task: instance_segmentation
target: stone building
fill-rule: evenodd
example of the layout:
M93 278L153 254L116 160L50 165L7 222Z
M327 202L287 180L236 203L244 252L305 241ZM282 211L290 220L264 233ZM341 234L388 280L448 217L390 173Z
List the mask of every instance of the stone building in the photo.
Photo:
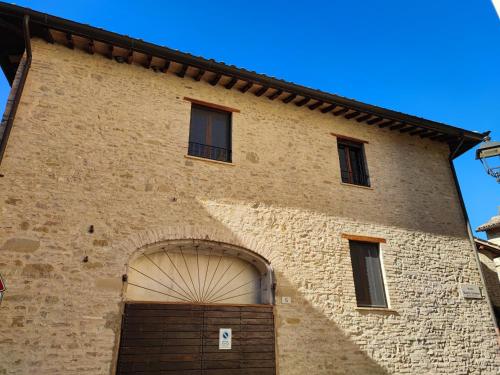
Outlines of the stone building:
M475 240L482 267L486 289L491 300L497 321L497 327L500 320L500 209L499 211L499 215L493 217L486 223L477 228L477 232L485 232L487 236L487 241L477 238Z
M489 299L473 291L483 289L482 276L454 175L452 160L481 141L485 135L373 106L31 10L0 3L1 66L12 88L3 123L0 174L1 203L0 270L7 287L0 309L0 374L281 374L497 374L500 363L497 339Z

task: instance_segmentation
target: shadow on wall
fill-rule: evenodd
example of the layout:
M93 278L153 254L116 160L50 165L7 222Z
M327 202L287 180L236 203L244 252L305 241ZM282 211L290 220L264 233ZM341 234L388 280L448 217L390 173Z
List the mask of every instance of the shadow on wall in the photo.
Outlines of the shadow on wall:
M286 288L288 294L293 294L292 303L288 305L284 305L277 301L275 320L276 320L277 362L280 374L295 375L367 375L388 374L387 370L382 367L372 359L355 343L349 339L341 328L321 311L315 307L295 289L293 293L293 286L280 273L277 278L279 284L278 289Z
M492 302L494 310L496 321L497 319L497 324L500 324L500 282L498 273L493 270L482 263L481 266L485 281L485 287L487 288L486 292L487 292ZM488 258L492 263L494 261L488 257Z

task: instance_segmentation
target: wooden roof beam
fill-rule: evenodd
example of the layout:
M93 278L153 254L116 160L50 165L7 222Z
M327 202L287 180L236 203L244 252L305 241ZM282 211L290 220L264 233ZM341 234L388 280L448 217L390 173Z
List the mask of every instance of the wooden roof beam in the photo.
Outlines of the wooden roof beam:
M392 125L397 121L392 120L388 120L390 121L383 122L383 123L378 125L380 129L381 128L384 128Z
M131 51L130 49L127 55L127 59L126 60L128 64L132 64L134 61L134 52L131 48Z
M71 49L74 49L74 42L72 33L66 33L67 47Z
M271 95L267 97L269 98L267 99L274 100L280 96L283 92L284 91L280 89L276 91Z
M409 132L414 130L418 128L415 126L409 126L409 127L401 129L400 132L403 133Z
M370 114L366 114L362 116L361 116L356 119L356 121L360 123L365 121L371 118L373 116Z
M233 77L224 87L229 90L230 89L237 83L238 79L235 77Z
M426 133L420 135L420 138L426 138L434 136L438 134L440 134L434 131L430 131Z
M87 52L92 55L95 53L95 45L93 40L91 39L90 39L87 46Z
M152 55L148 55L146 61L143 66L145 67L143 68L149 69L151 66L152 59Z
M351 119L356 117L361 114L359 111L354 111L354 112L346 114L344 117L347 119Z
M311 99L307 97L306 97L301 100L295 103L295 105L299 107L304 105L308 103Z
M430 136L430 140L437 140L442 137L443 137L444 134L440 133L438 133L432 136Z
M222 75L223 74L217 73L215 77L210 81L209 82L210 85L215 86L217 85L220 80L222 76Z
M111 43L109 46L108 44L108 48L107 57L112 60L113 58L114 47Z
M189 66L187 64L183 64L183 65L180 71L176 73L177 76L181 78L184 78L186 73Z
M282 101L285 103L289 103L297 97L297 94L290 94L290 95L283 99Z
M166 73L168 72L170 65L170 60L165 60L165 62L163 66L160 70L162 71L160 72Z
M197 74L194 76L194 80L196 81L200 81L202 78L206 71L203 69L199 69Z
M314 110L318 108L319 107L325 103L322 101L317 101L317 102L308 106L308 107L310 110Z
M253 85L253 82L247 82L246 86L245 84L241 89L240 87L240 92L244 93L248 91Z
M413 136L425 133L429 130L427 129L423 128L425 129L420 129L409 132L409 135Z
M349 111L349 109L347 108L343 108L338 110L334 112L331 113L335 116L339 116Z
M333 110L338 106L334 104L332 104L322 109L321 110L322 113L327 113Z
M379 123L380 122L384 120L382 119L384 118L378 117L375 118L368 121L367 120L367 124L372 125Z
M390 130L398 130L405 127L407 125L404 123L398 123L394 125L389 127Z
M264 93L268 91L269 87L268 86L264 86L262 87L255 92L254 95L258 97L262 96Z
M44 38L48 43L53 44L55 43L54 38L49 28L47 27L43 28L42 29L44 34Z

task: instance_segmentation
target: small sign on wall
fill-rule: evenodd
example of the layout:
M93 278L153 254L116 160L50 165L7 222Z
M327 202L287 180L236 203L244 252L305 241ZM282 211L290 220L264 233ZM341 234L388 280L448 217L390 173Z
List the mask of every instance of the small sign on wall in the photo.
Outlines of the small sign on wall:
M220 328L219 333L219 349L222 350L229 350L231 349L232 329L230 328Z
M481 289L477 286L472 284L460 284L460 295L465 299L482 299Z
M281 299L281 303L284 304L290 304L291 302L291 297L285 296L284 295Z

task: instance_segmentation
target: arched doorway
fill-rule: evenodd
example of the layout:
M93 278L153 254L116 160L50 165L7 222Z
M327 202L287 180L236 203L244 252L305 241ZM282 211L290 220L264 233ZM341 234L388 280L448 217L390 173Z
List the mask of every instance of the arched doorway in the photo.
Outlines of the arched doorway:
M274 298L273 275L269 262L259 255L245 249L227 244L200 240L178 240L146 247L129 262L127 277L126 296L117 368L117 374L167 374L175 375L212 374L275 374L274 322L273 307Z

